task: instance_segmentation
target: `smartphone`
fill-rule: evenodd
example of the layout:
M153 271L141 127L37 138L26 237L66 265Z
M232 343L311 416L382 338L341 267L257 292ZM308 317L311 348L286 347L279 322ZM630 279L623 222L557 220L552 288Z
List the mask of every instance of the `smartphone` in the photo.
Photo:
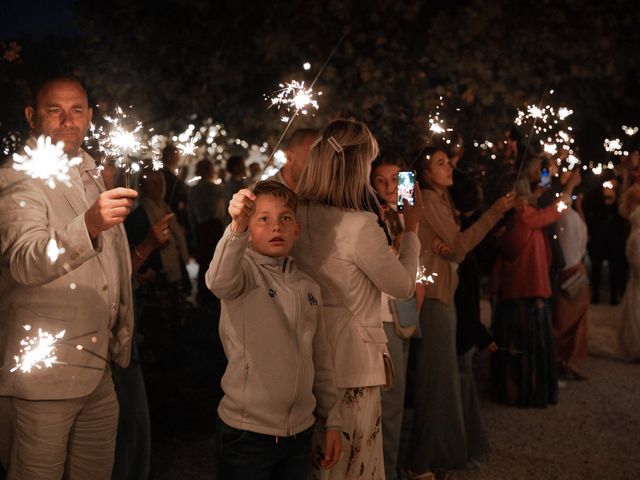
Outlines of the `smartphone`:
M546 168L542 168L541 171L540 178L540 182L539 184L542 188L547 189L551 187L551 178L549 174L549 170Z
M403 200L406 199L409 205L415 205L415 171L400 171L398 174L398 182L397 207L398 211L402 211L404 208Z

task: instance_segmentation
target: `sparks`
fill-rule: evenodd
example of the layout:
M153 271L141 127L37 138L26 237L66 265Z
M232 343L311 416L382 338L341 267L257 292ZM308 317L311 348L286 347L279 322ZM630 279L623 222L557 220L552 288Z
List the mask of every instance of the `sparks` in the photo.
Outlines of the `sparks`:
M180 150L181 154L184 156L191 156L195 155L196 147L196 143L197 139L195 138L196 137L192 138L188 141L184 143L177 145L178 150Z
M602 187L605 189L610 189L610 190L614 189L614 186L612 182L610 181L605 181L604 183L603 181Z
M606 152L612 153L615 155L621 155L623 146L621 139L615 138L617 139L604 139L604 148Z
M81 163L81 159L77 157L70 159L64 152L64 142L57 142L54 146L50 137L40 136L37 140L36 148L32 149L28 146L24 146L25 155L13 154L13 169L24 172L32 178L37 179L43 179L52 190L56 185L56 181L61 182L68 186L71 186L69 172L70 168Z
M103 117L110 125L108 131L101 127L91 126L91 136L98 141L98 150L107 157L116 159L116 166L121 169L126 174L132 173L132 167L129 161L129 157L133 155L138 155L148 147L141 140L140 132L144 128L140 121L135 122L135 127L131 130L127 129L125 124L132 122L126 119L131 117L124 112L122 108L118 106L115 110L115 116L106 115Z
M631 136L635 135L638 131L638 127L632 127L623 125L622 128L622 129L626 135Z
M435 284L435 277L439 276L436 272L427 273L426 267L419 267L416 276L416 283L419 283L423 285Z
M568 209L568 207L566 203L563 201L561 200L557 202L557 209L558 213L562 213L564 211Z
M563 120L569 116L573 114L573 110L570 109L566 107L560 107L558 110L557 115L560 120Z
M317 101L313 98L314 94L312 88L306 88L304 81L300 82L293 80L293 81L279 84L280 89L275 92L274 96L270 97L271 106L277 106L278 109L283 108L289 112L301 113L306 115L311 108L318 110L319 106ZM322 95L322 92L318 92L318 95Z
M13 356L16 363L15 367L10 370L12 372L19 370L24 373L30 373L33 368L43 369L43 367L50 368L57 362L56 351L56 344L65 334L65 329L54 335L39 328L37 337L32 337L28 336L20 341L21 348L20 351L21 356ZM28 325L24 326L25 331L30 331L31 327Z

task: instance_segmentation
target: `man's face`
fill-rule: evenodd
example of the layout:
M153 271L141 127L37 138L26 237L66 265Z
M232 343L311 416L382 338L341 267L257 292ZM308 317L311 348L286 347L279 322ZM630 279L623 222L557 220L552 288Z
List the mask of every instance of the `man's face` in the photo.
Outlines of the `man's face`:
M286 205L284 199L268 195L259 195L255 201L255 212L252 216L249 223L249 237L253 250L263 255L274 257L279 257L288 255L300 233L300 227L296 220L294 211Z
M25 110L26 119L35 136L46 135L52 138L53 143L60 141L64 142L64 150L67 155L76 155L88 130L92 117L92 110L89 106L86 94L80 85L71 81L62 80L51 83L40 92L37 98L35 107L27 106Z

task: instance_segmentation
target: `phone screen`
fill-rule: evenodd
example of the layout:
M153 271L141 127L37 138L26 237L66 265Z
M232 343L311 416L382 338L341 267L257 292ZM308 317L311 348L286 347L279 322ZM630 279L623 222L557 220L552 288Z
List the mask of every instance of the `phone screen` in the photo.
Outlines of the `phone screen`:
M398 174L398 186L397 205L399 211L403 210L404 205L403 201L405 198L410 206L415 204L415 171L400 171Z
M540 185L541 187L546 189L550 187L551 185L551 180L548 169L544 167L541 171L540 178Z

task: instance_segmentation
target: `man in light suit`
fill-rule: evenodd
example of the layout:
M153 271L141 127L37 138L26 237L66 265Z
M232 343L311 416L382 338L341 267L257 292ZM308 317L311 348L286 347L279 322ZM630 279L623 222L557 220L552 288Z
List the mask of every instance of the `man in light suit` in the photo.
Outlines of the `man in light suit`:
M33 133L27 144L34 148L36 136L47 135L55 142L63 141L66 155L81 158L81 164L70 169L70 186L58 182L53 189L40 179L34 179L13 169L11 160L6 160L0 169L0 458L9 479L92 479L110 479L113 459L118 418L118 407L108 360L123 366L129 364L133 326L133 312L131 298L131 264L123 222L137 193L133 190L118 188L107 191L92 158L80 147L92 117L85 90L73 77L55 77L42 84L30 105L25 108L25 115ZM56 348L57 363L49 368L34 369L29 373L11 370L20 354L20 340L26 336L36 336L39 329L55 334L66 331ZM47 246L53 237L62 251L56 261L47 257Z

